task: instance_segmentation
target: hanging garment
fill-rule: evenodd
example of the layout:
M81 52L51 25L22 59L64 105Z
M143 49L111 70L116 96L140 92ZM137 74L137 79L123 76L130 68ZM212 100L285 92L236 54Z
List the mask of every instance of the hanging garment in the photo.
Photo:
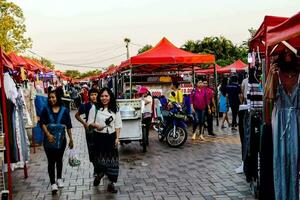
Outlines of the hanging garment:
M25 127L24 114L24 104L23 100L20 95L16 100L17 105L16 106L17 110L17 114L16 116L18 117L17 122L18 122L16 132L18 148L19 150L19 155L20 159L19 159L23 164L24 162L29 160L29 151L30 151L29 147L30 145L28 137L26 131ZM24 163L23 165L21 164L20 166L24 166Z
M259 199L263 200L268 199L275 199L274 189L273 172L273 148L272 133L272 129L271 124L264 124L262 130L260 148L260 176L259 195Z
M258 157L260 140L260 134L261 126L262 118L261 120L262 113L257 111L251 111L250 113L246 113L246 116L245 121L249 123L245 126L244 139L245 150L244 155L244 172L246 176L246 181L249 182L257 181L258 175ZM249 120L247 120L247 117L249 117Z
M298 82L296 86L289 96L287 93L286 93L279 77L279 84L277 88L276 103L274 108L275 116L273 126L274 130L273 135L274 154L273 159L274 166L273 168L274 176L275 196L277 200L295 200L299 199L299 146L300 124L300 75L299 73Z
M17 98L18 94L15 82L13 80L9 74L10 73L5 73L4 76L4 88L7 100L8 99L10 99L15 105L15 99Z

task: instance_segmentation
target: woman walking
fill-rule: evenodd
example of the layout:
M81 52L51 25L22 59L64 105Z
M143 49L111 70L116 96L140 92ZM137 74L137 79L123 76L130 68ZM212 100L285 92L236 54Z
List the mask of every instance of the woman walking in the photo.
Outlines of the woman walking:
M71 130L72 126L71 121L69 110L62 105L62 101L60 96L57 90L53 90L48 93L48 106L44 108L41 114L40 120L42 127L44 135L44 147L45 151L48 161L48 172L50 179L52 194L56 194L57 190L63 187L62 173L63 163L63 156L66 146L67 141L65 134L65 127L67 128L67 132L69 137L69 148L72 149L73 147L73 142ZM56 165L57 177L57 181L55 181L55 167Z
M94 186L98 186L102 178L106 174L110 182L107 187L107 191L113 193L118 193L114 186L117 181L119 172L119 161L118 152L119 138L120 130L122 126L122 122L120 113L116 104L116 100L112 91L108 88L102 88L99 93L98 97L100 98L96 104L92 106L89 114L88 121L89 126L92 130L94 144L92 149L95 177L94 182Z
M142 95L142 97L141 97L144 104L142 112L142 122L145 126L146 130L146 145L149 145L149 130L151 125L152 117L152 108L153 102L152 97L147 87L141 87L138 92L138 93Z
M219 112L223 113L223 116L221 124L221 128L226 128L225 124L224 126L225 120L228 124L229 127L230 125L228 117L228 113L229 107L227 96L226 93L227 83L228 81L226 77L224 77L221 84L219 98L219 108L220 108Z

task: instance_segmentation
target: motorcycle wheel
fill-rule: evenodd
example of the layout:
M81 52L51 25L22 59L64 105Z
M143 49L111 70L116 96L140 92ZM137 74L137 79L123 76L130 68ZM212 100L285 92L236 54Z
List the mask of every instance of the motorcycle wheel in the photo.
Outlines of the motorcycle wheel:
M174 132L174 128L173 126L169 128L168 128L167 132L166 137L167 144L171 147L179 147L181 146L186 142L187 138L187 130L184 128L180 127L176 127L175 134L175 136L173 132Z

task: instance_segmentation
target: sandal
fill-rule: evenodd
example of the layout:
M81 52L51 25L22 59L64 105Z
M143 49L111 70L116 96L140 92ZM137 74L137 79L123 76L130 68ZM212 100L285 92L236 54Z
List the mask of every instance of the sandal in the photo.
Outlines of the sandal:
M107 192L113 193L117 193L118 191L119 190L115 189L115 187L113 183L109 183L111 184L108 184L107 188Z
M102 178L103 178L104 174L103 172L101 175L96 175L93 183L94 186L99 186L100 183Z

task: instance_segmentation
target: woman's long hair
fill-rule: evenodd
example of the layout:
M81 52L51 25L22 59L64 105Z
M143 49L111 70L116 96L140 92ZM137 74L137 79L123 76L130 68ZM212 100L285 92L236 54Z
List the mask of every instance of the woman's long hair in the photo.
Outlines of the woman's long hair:
M220 91L223 96L226 96L226 89L228 81L229 80L225 77L224 77L221 84Z
M104 107L104 106L101 101L101 96L103 93L103 92L107 91L108 95L109 93L110 99L110 100L108 104L108 111L111 112L116 113L118 111L118 107L117 107L115 95L113 93L109 88L105 87L103 88L99 91L99 95L97 97L97 102L96 107L97 109L101 109L101 107L103 111Z
M62 106L63 102L62 104L62 99L61 92L59 90L55 89L56 90L52 90L48 92L48 106L51 107L52 107L52 106L49 101L50 94L55 94L57 101L55 105L58 106Z

